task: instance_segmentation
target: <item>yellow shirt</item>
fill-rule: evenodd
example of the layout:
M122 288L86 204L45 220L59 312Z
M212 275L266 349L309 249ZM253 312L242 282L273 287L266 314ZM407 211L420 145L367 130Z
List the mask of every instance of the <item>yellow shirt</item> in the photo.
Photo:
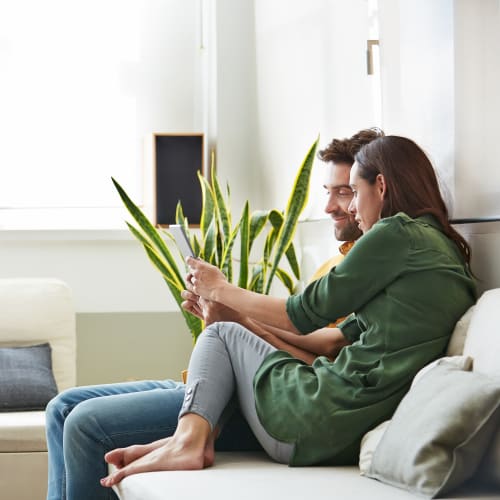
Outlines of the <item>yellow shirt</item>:
M317 280L322 277L326 275L331 269L339 264L344 258L354 245L355 241L347 241L342 244L339 249L340 254L333 257L328 260L321 265L315 272L311 278L310 282ZM326 327L330 328L335 328L341 322L346 318L342 317L336 320L335 322L331 323Z

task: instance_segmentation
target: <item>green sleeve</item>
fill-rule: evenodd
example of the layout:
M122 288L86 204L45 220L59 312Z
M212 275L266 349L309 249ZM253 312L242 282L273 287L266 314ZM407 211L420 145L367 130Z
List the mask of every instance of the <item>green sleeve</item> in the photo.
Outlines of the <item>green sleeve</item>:
M356 311L374 298L407 269L408 253L411 244L409 235L404 224L409 218L402 213L379 221L371 230L361 237L341 263L330 271L327 275L312 283L300 294L289 297L286 307L289 318L300 332L307 333L326 326L338 318Z
M350 314L343 322L339 323L338 327L342 332L345 338L352 343L359 339L362 332L362 330L358 322L355 314Z

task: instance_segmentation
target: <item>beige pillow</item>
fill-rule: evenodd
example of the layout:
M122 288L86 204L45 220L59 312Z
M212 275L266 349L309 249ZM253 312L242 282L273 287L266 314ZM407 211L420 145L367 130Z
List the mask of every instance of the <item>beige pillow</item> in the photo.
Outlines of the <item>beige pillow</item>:
M458 370L470 371L472 369L473 361L471 357L467 356L448 356L446 357L439 358L420 369L417 373L413 379L411 387L418 383L423 375L435 367L444 363L454 366Z
M483 459L478 468L477 474L475 476L473 480L480 484L487 484L500 488L500 427L491 441Z
M364 435L361 442L359 464L361 475L365 475L370 469L374 452L383 436L391 420L386 420ZM472 358L464 356L448 356L436 360L423 367L415 376L412 383L412 387L420 380L422 376L434 367L443 363L447 363L452 365L461 370L470 370L472 366ZM464 317L468 314L470 320L471 307Z
M446 353L446 356L455 356L462 355L467 334L473 313L475 309L475 304L466 311L456 324L449 341Z
M369 472L371 465L374 453L388 426L391 420L386 420L364 435L361 442L359 462L359 467L361 475L364 475Z
M460 370L451 364L442 362L423 375L402 400L373 454L373 458L368 469L364 466L364 475L418 494L432 498L445 494L457 487L473 475L484 456L489 443L498 430L500 421L500 378L487 376L477 373Z
M474 312L472 316L465 342L463 354L470 356L474 359L474 365L473 370L484 374L500 376L500 333L498 323L498 312L500 309L500 288L484 292L476 304Z

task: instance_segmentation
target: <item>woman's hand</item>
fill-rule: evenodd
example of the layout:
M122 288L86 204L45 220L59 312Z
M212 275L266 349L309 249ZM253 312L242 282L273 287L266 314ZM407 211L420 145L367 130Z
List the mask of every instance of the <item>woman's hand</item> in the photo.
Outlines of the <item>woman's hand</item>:
M186 260L190 271L186 279L186 286L189 291L205 299L213 301L217 301L217 289L228 284L227 280L223 273L216 267L200 259L189 257Z
M203 320L207 326L215 322L222 321L231 321L241 323L243 320L243 316L236 311L219 303L204 299L193 293L186 290L181 293L181 296L186 300L182 303L182 307L187 311Z

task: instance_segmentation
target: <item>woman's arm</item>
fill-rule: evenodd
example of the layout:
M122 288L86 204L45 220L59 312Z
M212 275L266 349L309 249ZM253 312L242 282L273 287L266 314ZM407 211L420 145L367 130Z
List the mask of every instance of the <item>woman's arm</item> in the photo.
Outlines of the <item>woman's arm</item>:
M209 264L202 260L189 257L187 261L190 268L190 273L187 278L187 289L205 299L220 303L236 311L242 315L283 330L299 333L290 320L286 312L286 299L260 294L240 288L229 283L221 271L216 267Z
M324 355L333 360L342 348L350 343L338 328L324 328L306 335L302 335L292 332L279 329L253 319L243 316L236 311L220 304L200 298L189 291L185 291L181 294L185 300L182 305L184 309L201 318L208 324L218 321L233 321L237 322L278 349L286 351L298 358L310 364L317 356Z
M276 347L278 347L271 341L267 338L276 339L281 344L290 346L301 349L316 356L325 356L332 360L336 358L341 349L346 346L352 344L344 336L342 332L339 328L322 328L305 335L299 335L295 333L283 330L267 325L255 321L249 320L249 325L247 327ZM284 346L279 348L294 354Z

